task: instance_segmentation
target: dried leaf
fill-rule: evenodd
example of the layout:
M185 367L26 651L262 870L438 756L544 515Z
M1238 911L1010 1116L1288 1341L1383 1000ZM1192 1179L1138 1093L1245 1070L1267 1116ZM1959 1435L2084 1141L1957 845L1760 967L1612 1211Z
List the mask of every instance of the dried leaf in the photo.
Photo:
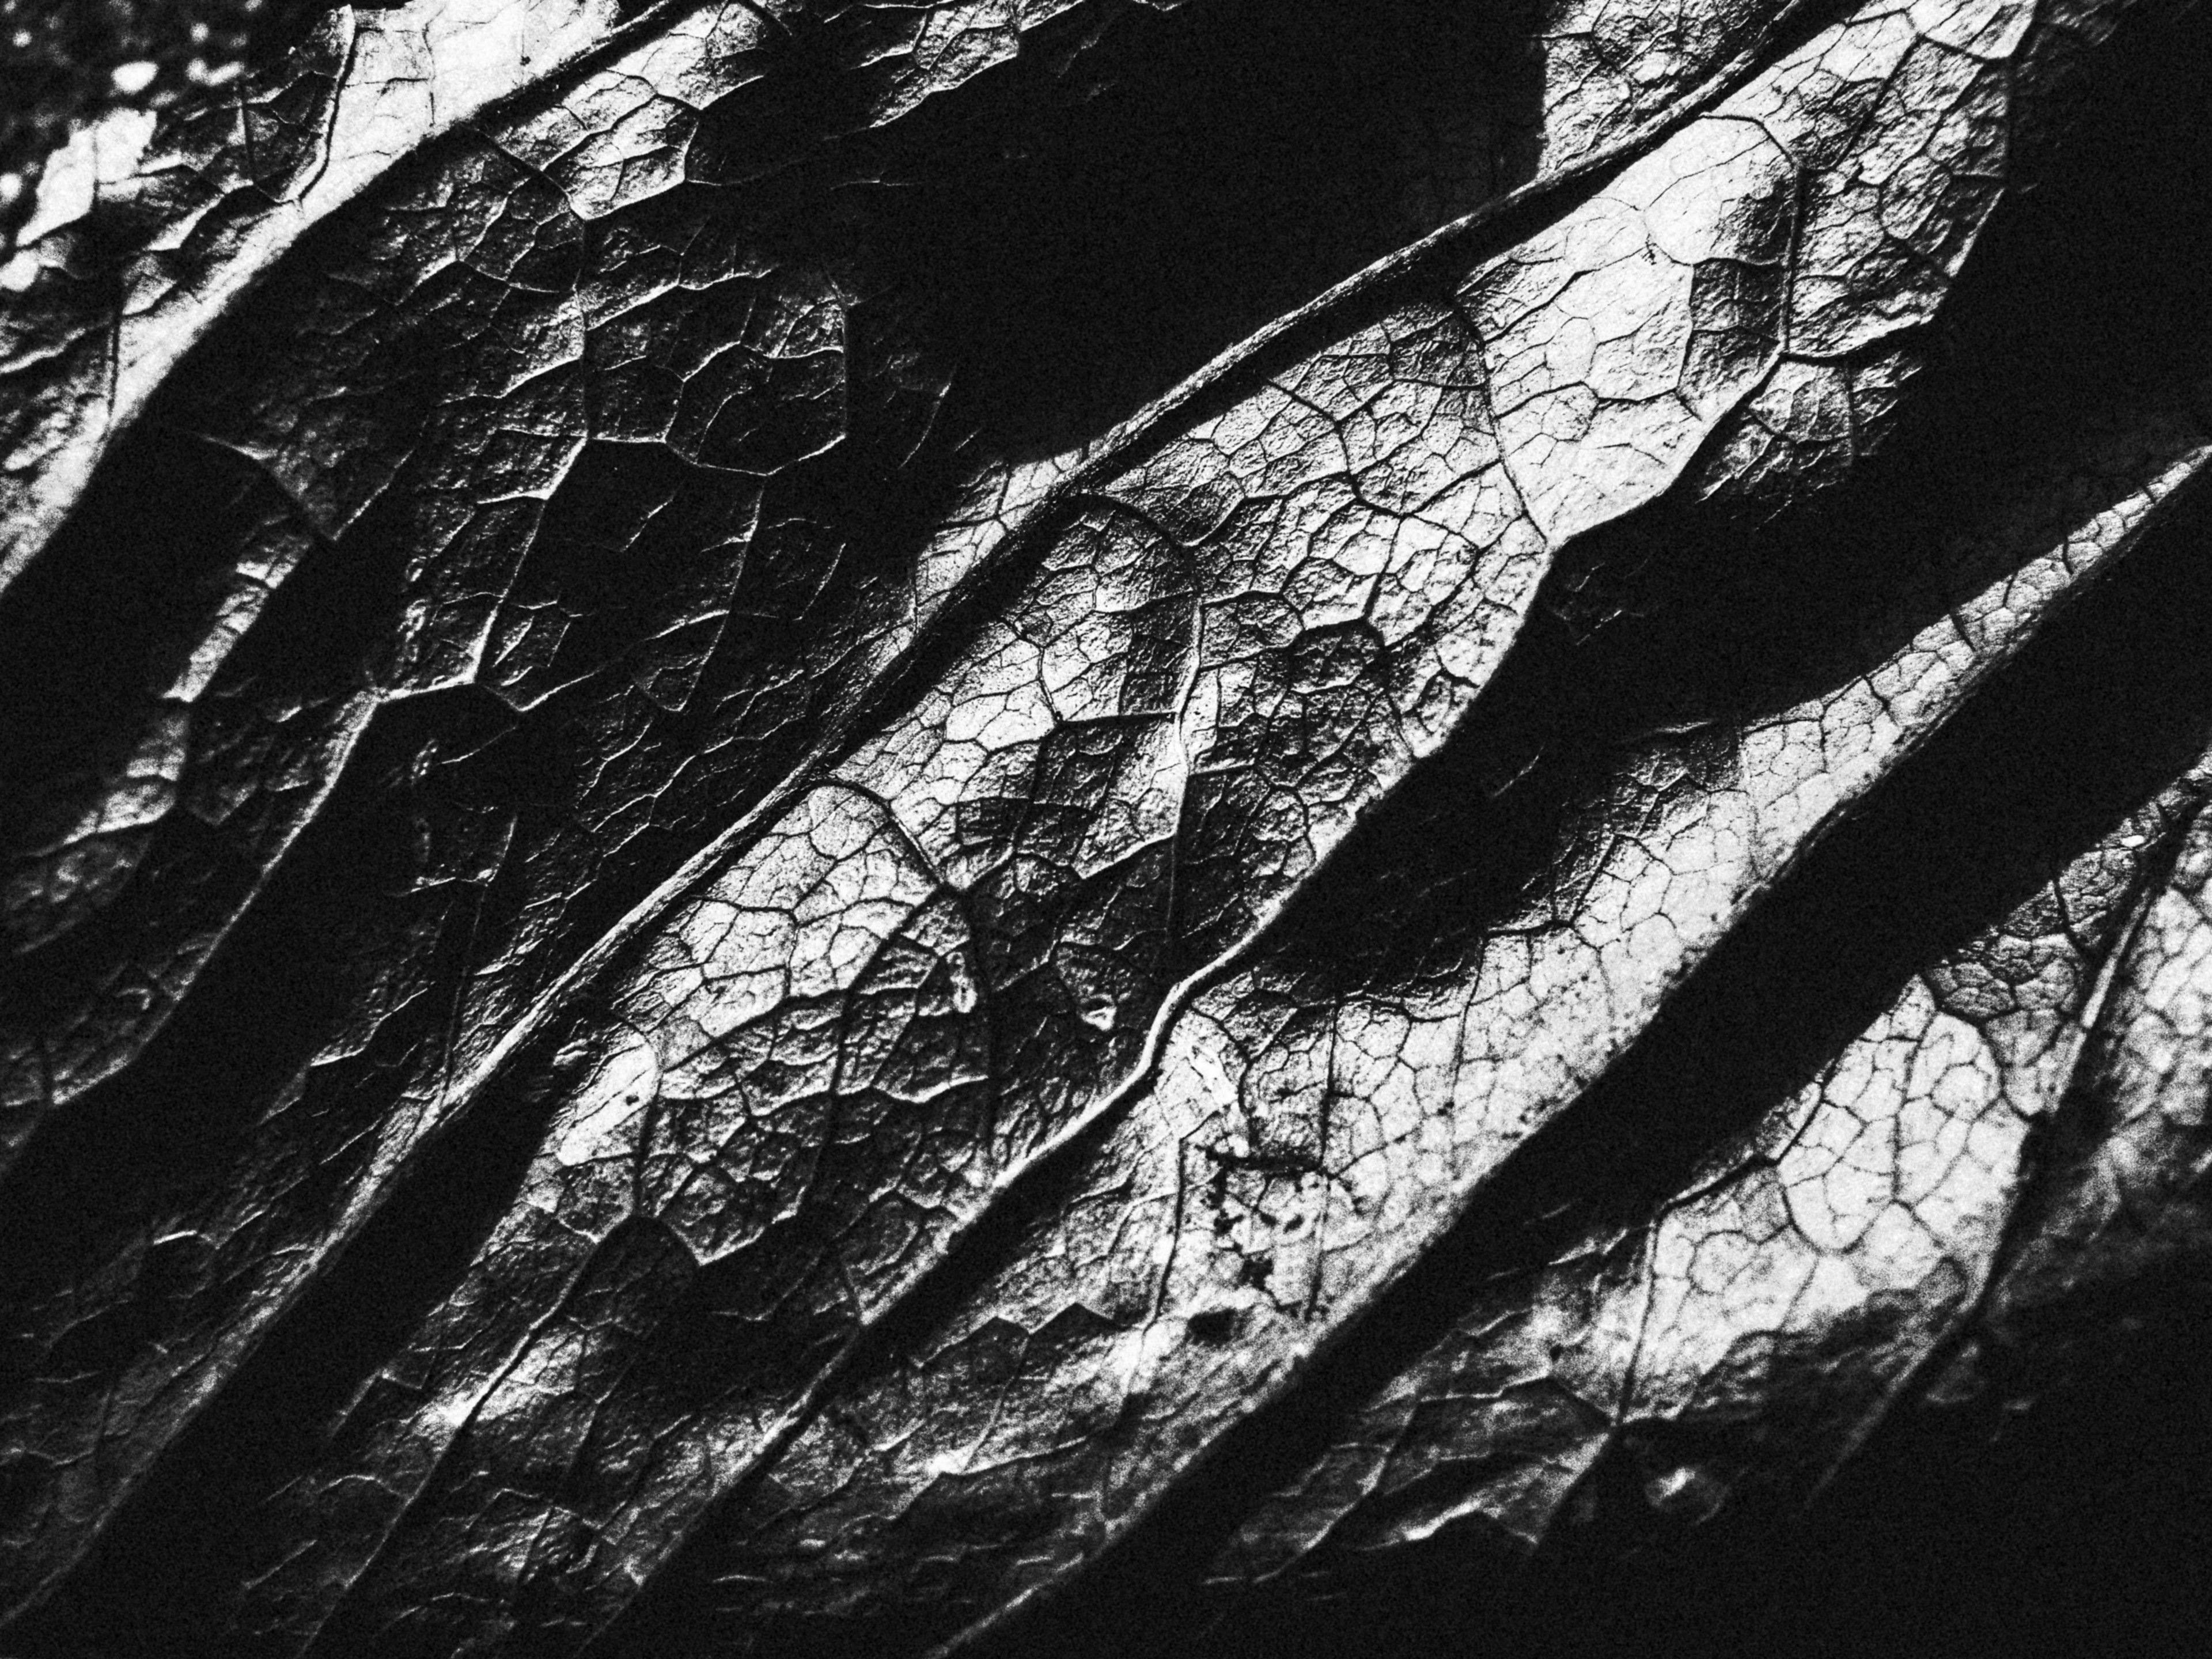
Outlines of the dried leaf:
M9 960L0 1005L1 1531L14 1635L40 1652L889 1652L1012 1640L1110 1604L1133 1570L1215 1625L1329 1596L1462 1534L1548 1550L1561 1535L1810 1502L1899 1417L2012 1382L1990 1355L2057 1356L2122 1288L2193 1270L2199 765L2166 758L2081 820L2021 808L1983 828L2033 868L1948 932L1861 929L1865 981L1784 1059L1677 1110L1690 1037L1756 1000L1741 969L1951 753L1971 752L2137 549L2189 537L2212 437L2194 289L2130 276L2172 322L2166 362L2104 344L2141 325L2092 283L2016 362L1997 341L2037 228L2082 195L2070 155L2161 120L2109 97L2192 16L2118 0L1888 0L1481 11L1060 0L791 4L345 10L232 103L88 127L47 165L12 259L0 611ZM2032 453L1988 465L1965 437L2037 426Z

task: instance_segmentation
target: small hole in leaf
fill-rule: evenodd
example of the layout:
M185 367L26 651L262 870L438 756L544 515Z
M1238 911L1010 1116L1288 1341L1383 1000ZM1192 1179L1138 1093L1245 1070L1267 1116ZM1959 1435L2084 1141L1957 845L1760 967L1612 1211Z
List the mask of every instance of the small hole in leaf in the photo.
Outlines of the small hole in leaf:
M1210 1345L1218 1345L1228 1341L1233 1334L1237 1322L1236 1310L1228 1307L1204 1310L1191 1316L1188 1322L1188 1330L1193 1340Z

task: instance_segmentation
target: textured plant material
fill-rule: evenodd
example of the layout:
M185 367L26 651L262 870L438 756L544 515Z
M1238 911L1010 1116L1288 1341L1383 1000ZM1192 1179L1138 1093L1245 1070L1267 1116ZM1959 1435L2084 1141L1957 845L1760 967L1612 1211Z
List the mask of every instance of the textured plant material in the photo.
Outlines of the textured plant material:
M24 1651L315 1654L894 1652L995 1644L1223 1640L1458 1553L1459 1572L1818 1504L1897 1425L2059 1371L2134 1287L2199 1270L2205 685L2145 690L2186 644L2148 629L2135 673L2065 677L2133 605L2188 615L2212 373L2191 264L2118 228L2111 176L2179 225L2197 187L2192 125L2124 88L2201 63L2194 10L2152 0L1345 9L1193 0L550 8L425 4L335 14L226 103L107 114L48 160L10 258L0 639L9 960L0 1003L0 1520L8 1618Z

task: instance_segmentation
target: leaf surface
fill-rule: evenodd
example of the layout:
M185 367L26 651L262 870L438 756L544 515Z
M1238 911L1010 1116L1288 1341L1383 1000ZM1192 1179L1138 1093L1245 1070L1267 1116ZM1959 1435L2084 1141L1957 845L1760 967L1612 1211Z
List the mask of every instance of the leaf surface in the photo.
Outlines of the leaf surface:
M117 1598L119 1565L296 1364L313 1379L215 1481L227 1516L175 1614L226 1653L908 1650L1012 1638L1098 1591L1191 1503L1225 1505L1179 1580L1206 1607L1300 1593L1470 1527L1540 1546L1627 1479L1654 1515L1692 1522L1747 1493L1814 1493L1941 1373L2195 1244L2114 1245L2122 1209L2194 1238L2164 1082L2195 1062L2127 1032L2188 1022L2185 915L2198 773L2071 844L2004 919L1901 966L1816 1066L1760 1085L1611 1188L1559 1162L1636 1119L1638 1066L1893 802L2139 543L2184 536L2208 450L2201 387L2095 387L2027 464L1933 483L1923 455L1972 391L2001 237L2144 35L2120 0L1434 13L1396 7L1373 74L1325 9L979 1L610 13L343 12L272 82L125 168L75 217L52 166L25 239L24 384L6 581L9 988L0 1011L9 1591L36 1642ZM1103 220L1066 179L1115 145L1201 167L1176 204ZM1395 1311L1490 1230L1505 1240L1424 1342ZM57 285L94 266L148 297L112 325ZM1237 1448L1310 1418L1310 1444L1245 1479ZM1274 76L1193 108L1215 67L1265 57ZM1307 166L1298 94L1321 88L1340 121ZM1241 289L1204 274L1231 242L1266 273ZM2093 295L2058 337L2124 327ZM1256 175L1278 181L1279 212L1235 212Z

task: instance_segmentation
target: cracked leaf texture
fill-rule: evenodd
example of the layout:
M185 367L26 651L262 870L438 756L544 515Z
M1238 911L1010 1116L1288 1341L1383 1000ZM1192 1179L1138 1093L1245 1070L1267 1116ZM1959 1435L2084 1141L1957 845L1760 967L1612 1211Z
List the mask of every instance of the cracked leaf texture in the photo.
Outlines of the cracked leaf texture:
M1551 1638L1590 1652L1618 1563L1733 1583L2067 1405L2203 1311L2212 690L2200 483L2212 456L2202 12L2187 0L986 1L407 4L320 12L285 53L200 95L90 116L20 185L0 272L0 1643L27 1656L1351 1652L1418 1615L1442 1651L1529 1606L1576 1604Z

